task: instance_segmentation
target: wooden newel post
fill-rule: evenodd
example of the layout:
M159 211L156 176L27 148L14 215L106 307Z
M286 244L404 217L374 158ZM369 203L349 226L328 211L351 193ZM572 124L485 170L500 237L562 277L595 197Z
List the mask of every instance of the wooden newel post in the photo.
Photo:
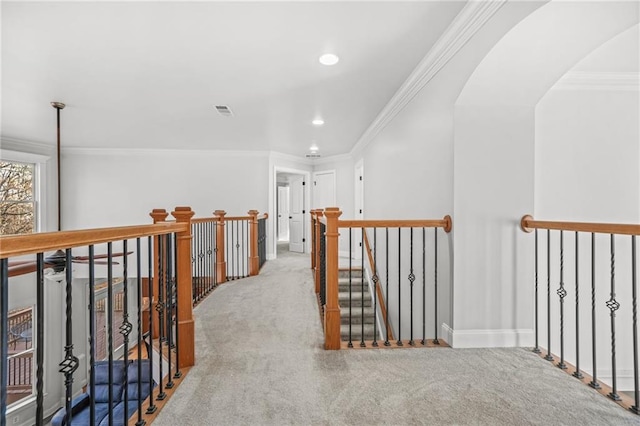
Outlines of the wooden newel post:
M318 209L314 211L316 216L315 227L315 269L314 273L315 277L315 290L316 294L320 293L320 255L320 248L321 240L324 236L321 235L320 226L321 225L320 221L323 214L323 209Z
M316 231L315 226L316 217L315 216L316 211L317 210L314 209L310 210L311 226L310 230L312 235L311 244L311 270L315 270L316 261L315 256L315 252L316 248L315 246L315 242L317 239Z
M153 294L149 295L149 307L152 311L153 324L155 325L153 328L153 338L159 338L159 312L155 309L153 309L158 298L160 289L159 284L159 277L158 273L159 269L159 246L158 237L154 237L153 242L153 277L148 277L153 281L152 288ZM153 219L154 224L165 222L167 217L169 215L165 209L153 209L150 215Z
M225 224L224 217L227 213L223 210L217 210L212 214L218 218L216 232L216 281L217 285L227 281L226 271L227 271L225 256Z
M259 274L260 264L259 266L258 245L258 221L257 217L259 212L256 210L250 210L247 214L251 217L250 222L250 247L248 263L249 267L249 275L254 276Z
M195 365L195 335L193 313L193 296L192 292L191 245L192 236L191 229L191 219L194 214L190 207L176 207L172 214L177 223L187 223L186 230L176 234L176 258L177 306L177 324L179 340L177 343L179 346L178 351L179 355L178 364L179 369Z
M338 219L342 213L337 207L327 207L324 212L326 218L326 298L325 313L324 317L325 323L324 329L325 333L325 349L330 350L335 350L340 349L340 342L341 338L340 327L340 310L338 302L338 239L339 235L338 228Z

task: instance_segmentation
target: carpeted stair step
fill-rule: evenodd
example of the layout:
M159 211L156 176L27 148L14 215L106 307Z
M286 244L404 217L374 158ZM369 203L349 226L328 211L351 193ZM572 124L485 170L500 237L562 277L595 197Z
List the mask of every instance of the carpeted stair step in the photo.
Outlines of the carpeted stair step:
M348 307L340 307L341 317L341 324L349 324L349 312L351 311L351 323L360 325L363 321L363 311L361 307L354 307L350 310ZM374 312L373 307L364 307L364 324L374 324Z
M356 325L352 325L351 330L351 337L352 341L361 341L361 336L362 328L361 324ZM373 340L374 332L374 324L364 324L364 339L367 341ZM344 342L349 340L349 324L341 324L341 338Z
M368 307L372 306L372 301L367 288L364 293L352 291L351 294L347 291L348 292L339 292L338 296L339 300L339 306L342 308L354 307L358 307L363 306ZM351 296L351 302L349 301Z
M366 290L368 288L368 284L365 280L363 285L360 277L353 277L349 283L349 278L339 278L338 283L339 291L349 291L349 288L352 288L352 290L360 290L363 286Z
M362 270L360 269L352 269L350 274L348 269L339 269L338 276L339 280L340 278L344 278L348 279L350 275L353 279L362 277Z

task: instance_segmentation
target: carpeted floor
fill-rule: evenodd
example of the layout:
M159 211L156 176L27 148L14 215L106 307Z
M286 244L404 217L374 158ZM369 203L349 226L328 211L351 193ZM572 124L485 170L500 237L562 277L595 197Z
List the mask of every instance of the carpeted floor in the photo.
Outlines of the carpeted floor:
M286 253L265 264L260 276L223 285L195 309L196 327L196 364L156 420L154 425L304 425L308 424L345 425L391 424L396 425L534 425L640 425L640 417L628 412L525 349L417 349L326 351L322 349L323 336L312 281L308 256Z

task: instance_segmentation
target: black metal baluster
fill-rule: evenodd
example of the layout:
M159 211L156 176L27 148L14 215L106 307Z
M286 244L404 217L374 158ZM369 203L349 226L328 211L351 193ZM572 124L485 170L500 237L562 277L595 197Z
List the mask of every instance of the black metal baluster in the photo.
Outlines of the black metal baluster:
M113 365L114 360L113 347L113 313L114 309L113 290L113 259L112 244L110 241L107 245L107 326L108 356L108 364L109 368L108 377L108 385L109 383L108 395L109 407L113 407L114 403L113 386L114 382ZM112 408L109 408L109 426L113 426Z
M37 277L36 282L36 350L36 425L40 426L44 424L44 383L43 379L44 373L44 354L45 350L44 343L45 328L44 313L45 308L44 287L44 257L43 253L38 253L36 261L36 273Z
M174 303L175 311L174 309L175 321L174 319L175 327L175 369L174 378L178 378L183 377L179 367L179 331L177 314L178 310L178 279L177 266L178 262L177 255L177 238L175 234L173 236L173 262L175 266L174 296Z
M438 339L438 275L437 271L438 259L438 229L436 226L434 229L434 303L435 319L435 323L434 327L435 335L433 342L434 344L439 345L440 343Z
M374 288L373 287L374 307L373 313L374 335L372 344L374 347L378 347L377 336L377 293L379 278L378 279L377 260L377 228L373 227L374 237L374 245L373 249L374 253L374 263L373 268L374 272L372 280Z
M364 308L365 294L364 281L365 277L364 262L364 235L365 229L361 227L361 240L360 244L361 252L361 338L360 347L366 347L365 341L364 324Z
M143 298L142 293L142 274L141 251L141 238L136 238L136 268L137 276L136 280L137 314L137 373L138 377L142 377L142 346L143 342L142 333ZM142 418L142 380L138 380L137 387L137 417L136 426L143 426L147 423Z
M535 251L534 255L535 271L535 347L532 351L537 354L541 353L539 346L539 326L538 289L538 230L536 227L535 232Z
M610 299L606 302L606 306L610 309L611 327L611 340L612 372L612 390L608 396L615 401L620 401L620 397L617 393L616 354L615 318L615 313L620 307L619 302L616 301L615 284L615 239L614 234L610 234L611 244L611 288Z
M245 229L247 221L243 221L242 224L242 254L242 266L243 276L245 277L249 275L246 272L245 262L247 257L246 254L247 243L245 239Z
M173 259L172 253L173 251L172 234L166 234L166 251L167 269L166 274L167 314L167 324L168 328L167 337L168 376L168 380L164 388L170 389L174 387L172 372L172 349L174 349L172 336L173 332L174 314L176 307L174 301L174 290L173 267L172 263Z
M398 338L396 344L399 346L403 346L401 338L401 289L402 291L401 284L401 229L399 226L398 231Z
M89 249L89 325L90 375L89 383L90 395L95 395L95 367L96 345L96 324L95 301L95 253L94 246L90 244ZM90 406L90 426L95 426L95 399L91 397Z
M66 284L65 291L66 295L65 332L65 359L59 364L60 368L59 372L63 373L65 377L65 423L69 425L72 420L71 404L73 391L72 386L74 380L73 375L77 369L79 364L78 358L73 354L72 323L72 258L70 249L66 249L65 256L65 272Z
M129 357L128 359L129 349L129 336L132 330L132 325L129 320L128 303L128 257L126 254L128 251L128 241L123 239L123 251L125 254L123 257L123 297L122 301L123 305L123 319L120 327L120 331L123 336L124 352L124 362L125 368L124 372L125 376L125 384L129 381L128 373ZM125 425L128 419L129 405L129 397L128 386L124 386L123 392L124 396L124 404L123 421Z
M149 342L147 348L147 356L149 360L149 377L153 377L153 348L154 324L153 317L154 303L153 280L153 237L147 237L148 245L148 297L149 299L148 314L149 331L148 329ZM154 387L152 381L149 382L149 406L146 411L146 414L152 414L156 412L157 408L154 402Z
M166 397L163 380L164 376L163 369L163 342L166 338L166 331L165 314L166 310L165 289L165 264L165 250L162 236L157 236L158 250L158 301L156 305L156 309L158 313L158 336L158 354L159 359L158 363L159 375L159 386L157 400L164 400Z
M415 344L413 337L413 289L415 278L413 267L413 226L410 230L410 273L408 277L410 285L410 338L409 345L414 346Z
M426 344L426 231L424 227L422 229L422 254L423 252L422 261L422 273L423 295L422 318L422 335L421 344L424 345Z
M212 239L214 248L213 251L213 265L214 275L213 277L214 287L217 287L217 254L218 250L217 243L217 224L216 222L212 222Z
M387 303L386 302L387 310L387 314L385 319L386 335L384 346L390 346L389 335L389 323L390 307L389 300L390 302L389 291L389 229L385 227L385 252L386 250L385 261L386 265L385 269L386 281L386 294L385 292Z
M592 388L597 389L601 388L597 380L596 343L596 304L595 283L596 279L595 270L595 233L591 233L591 288L592 310L592 364L593 362L592 380L589 384Z
M8 370L8 327L6 326L8 323L8 286L9 282L8 265L8 259L4 258L0 260L0 324L3 324L0 328L0 374L2 386L0 386L0 420L6 421L7 396L7 384L9 379Z
M640 414L640 384L638 358L638 343L637 320L637 280L636 261L637 257L636 252L636 236L632 234L632 316L632 325L634 361L634 396L635 404L629 409L636 414Z
M577 231L575 233L575 296L576 324L576 370L573 374L573 376L579 379L583 379L583 376L580 370L580 359L579 352L580 354L579 335L579 235Z
M349 328L348 345L349 349L353 347L352 338L352 315L353 311L352 298L352 259L353 255L352 236L352 228L349 228L349 245L350 249L349 258Z
M566 290L564 287L563 277L564 265L564 243L563 232L561 229L560 234L560 286L557 291L560 301L560 362L556 365L562 369L566 369L567 367L564 361L564 299L567 294Z
M547 354L544 358L549 361L555 360L551 354L551 305L550 307L551 299L551 266L550 251L551 253L550 243L551 239L550 234L550 230L547 230L547 338L548 342L547 347Z

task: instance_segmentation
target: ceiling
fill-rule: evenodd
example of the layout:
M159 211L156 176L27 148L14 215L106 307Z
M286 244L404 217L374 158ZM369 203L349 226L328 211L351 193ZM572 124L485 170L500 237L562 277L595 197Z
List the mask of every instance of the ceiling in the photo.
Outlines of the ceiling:
M67 103L62 113L62 147L104 148L259 150L304 156L314 142L323 156L347 154L464 5L464 1L381 1L197 2L2 2L2 137L51 144L55 144L55 111L50 105L51 100ZM337 54L341 61L331 68L320 64L317 57L328 51ZM234 113L232 117L219 116L214 105L228 105ZM326 122L322 127L313 126L311 120L320 117Z

